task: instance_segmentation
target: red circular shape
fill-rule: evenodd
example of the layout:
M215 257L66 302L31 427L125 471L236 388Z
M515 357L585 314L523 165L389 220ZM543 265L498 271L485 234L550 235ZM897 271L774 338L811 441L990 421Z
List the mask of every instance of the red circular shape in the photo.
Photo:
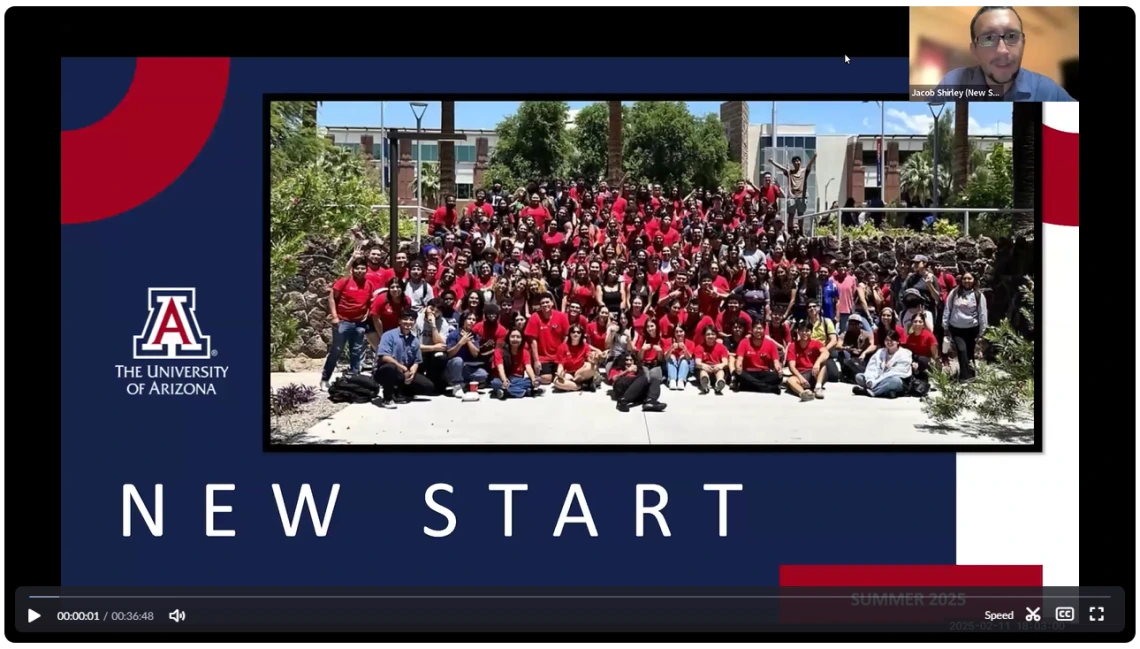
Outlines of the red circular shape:
M1042 125L1042 196L1043 200L1042 219L1045 224L1079 227L1079 211L1080 207L1079 194L1079 133L1071 133L1054 129L1046 125Z
M61 224L85 223L115 216L138 206L157 195L175 181L198 155L211 133L220 114L228 84L230 62L229 58L139 58L131 85L121 102L102 120L81 129L61 132Z

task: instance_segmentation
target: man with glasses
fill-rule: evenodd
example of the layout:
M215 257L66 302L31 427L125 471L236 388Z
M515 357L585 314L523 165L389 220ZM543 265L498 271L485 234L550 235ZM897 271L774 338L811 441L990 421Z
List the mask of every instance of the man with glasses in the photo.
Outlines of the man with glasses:
M970 49L978 63L977 67L960 68L949 72L938 88L989 88L993 100L1006 101L1055 102L1075 100L1051 78L1020 68L1026 41L1020 16L1013 7L981 7L970 23Z

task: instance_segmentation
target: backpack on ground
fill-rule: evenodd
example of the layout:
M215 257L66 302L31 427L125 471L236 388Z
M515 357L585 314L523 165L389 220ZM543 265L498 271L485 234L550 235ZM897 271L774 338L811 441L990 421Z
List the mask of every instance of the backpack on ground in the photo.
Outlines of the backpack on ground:
M372 377L365 375L353 375L339 377L328 389L329 400L335 403L369 403L379 395L380 386Z

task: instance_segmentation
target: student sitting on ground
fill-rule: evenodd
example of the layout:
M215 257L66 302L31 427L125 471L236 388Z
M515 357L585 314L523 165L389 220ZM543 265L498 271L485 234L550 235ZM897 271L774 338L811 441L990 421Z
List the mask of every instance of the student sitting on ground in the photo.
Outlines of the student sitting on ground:
M811 326L812 339L821 343L828 353L828 360L826 364L828 381L838 381L840 377L840 372L834 358L834 350L838 343L838 339L836 327L832 321L821 316L821 308L819 302L810 299L807 305L807 316L806 323ZM822 383L819 389L823 389Z
M827 379L826 363L828 358L828 353L824 345L811 338L812 328L810 324L804 322L797 325L795 332L796 341L787 350L787 363L792 373L787 382L789 390L803 401L810 401L817 398L823 398L819 389Z
M864 326L863 316L857 313L852 313L848 318L846 330L843 332L835 351L836 362L840 369L841 380L848 383L854 383L856 375L863 372L866 363L862 358L863 352L873 344L873 332Z
M506 343L493 354L492 366L495 377L491 381L491 398L503 400L509 398L522 398L531 394L537 382L529 349L525 346L523 333L518 329L513 329L508 334Z
M687 384L693 361L693 344L687 340L684 327L678 325L673 328L672 334L672 340L666 355L667 385L670 390L683 391Z
M716 325L705 325L702 343L694 347L693 354L698 374L698 383L701 395L708 394L710 388L710 384L717 388L718 394L722 391L732 371L732 363L729 348L719 340ZM734 323L734 327L743 339L743 319L739 319Z
M928 313L916 313L911 321L906 341L900 344L912 354L912 376L927 382L928 371L932 362L939 357L938 340L927 324Z
M417 319L417 313L409 307L401 314L398 327L385 332L381 337L377 352L379 363L373 376L382 389L381 406L392 410L396 404L408 403L416 394L428 395L434 391L434 387L430 379L419 371L423 362L419 339L411 332Z
M615 367L625 367L614 375L612 396L617 402L616 408L622 412L628 412L633 405L641 404L644 412L663 412L666 408L666 404L660 402L661 382L659 369L655 372L648 372L638 366L636 357L630 353L619 358L615 363Z
M905 394L907 380L912 376L913 366L913 359L910 351L901 346L899 333L890 329L886 334L884 347L872 355L864 372L856 376L856 385L853 389L853 394L892 399Z
M754 392L765 392L778 395L783 378L783 364L780 358L780 351L773 340L765 335L765 323L758 321L753 324L751 336L741 341L735 355L734 370L736 377L736 386L739 391Z
M575 323L570 326L566 341L560 345L556 357L557 367L552 387L557 391L573 392L581 390L594 391L594 384L593 379L595 368L589 361L589 347L586 342L585 326Z
M480 337L472 330L477 322L476 312L469 311L464 314L460 329L451 330L447 340L447 378L453 395L457 398L462 397L465 385L471 382L482 384L487 380L488 373L482 366L480 358Z

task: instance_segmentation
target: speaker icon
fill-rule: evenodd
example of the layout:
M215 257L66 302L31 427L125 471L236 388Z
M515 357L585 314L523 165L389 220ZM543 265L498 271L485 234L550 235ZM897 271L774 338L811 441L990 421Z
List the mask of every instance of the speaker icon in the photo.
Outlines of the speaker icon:
M177 623L186 620L186 612L176 609L167 615L169 619Z

